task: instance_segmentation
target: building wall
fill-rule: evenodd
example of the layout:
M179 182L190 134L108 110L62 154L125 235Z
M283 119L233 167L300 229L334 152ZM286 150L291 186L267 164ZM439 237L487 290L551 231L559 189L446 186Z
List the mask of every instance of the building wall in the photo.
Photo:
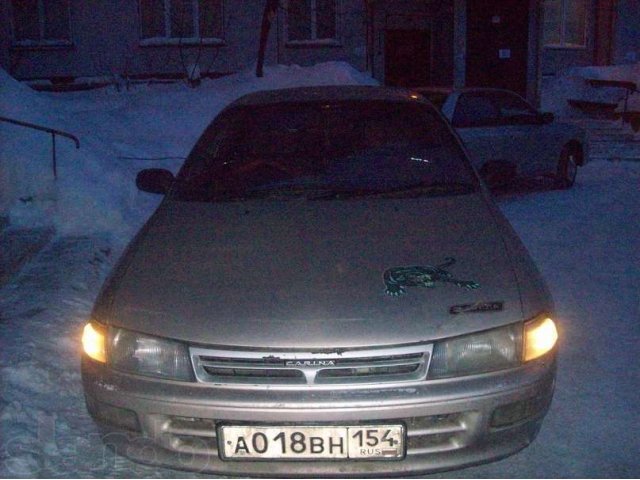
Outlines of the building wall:
M384 82L385 59L384 55L385 29L427 29L432 31L432 51L428 53L431 55L432 77L432 84L439 86L452 86L454 82L454 0L423 1L409 0L388 0L375 2L374 32L373 45L373 68L374 76ZM464 16L458 18L464 22Z
M454 82L454 49L464 49L464 42L460 35L464 36L464 25L457 30L458 40L454 48L454 1L460 4L460 8L463 12L466 5L464 0L372 0L372 38L367 46L367 29L369 20L365 7L365 0L341 0L341 27L340 44L334 47L320 46L299 47L287 44L284 30L286 21L284 13L279 14L280 41L277 56L281 63L291 63L306 65L320 61L339 60L349 61L356 69L370 71L374 77L384 83L385 60L384 51L386 29L430 30L432 35L432 51L425 53L431 56L432 74L433 85L451 86ZM463 61L457 76L464 76ZM458 16L458 23L464 23L465 16Z
M144 46L140 43L138 0L103 0L99 2L87 2L83 0L71 0L70 15L72 45L52 48L26 48L11 46L10 35L2 35L0 46L0 62L13 76L22 79L158 74L179 74L184 72L184 64L191 64L199 54L202 72L229 73L253 66L256 59L264 0L225 0L225 43L221 46ZM295 45L287 41L285 11L280 9L271 31L266 60L266 64L275 63L307 65L325 61L347 61L360 70L370 70L379 80L384 81L384 33L386 28L427 28L431 30L433 45L432 57L433 83L437 85L452 85L454 73L454 15L453 0L379 0L375 1L374 37L371 43L373 52L369 52L367 38L367 18L364 0L340 0L339 42L334 45L319 44ZM10 32L9 0L1 0L0 29Z
M543 47L541 59L541 71L543 76L552 76L569 67L631 63L640 61L640 0L590 0L587 22L587 44L585 48L563 48Z
M109 75L172 74L184 72L183 64L193 63L200 53L201 70L223 73L239 70L253 64L257 56L258 43L264 0L225 0L225 32L223 45L185 46L144 46L140 45L138 0L103 0L99 2L87 2L83 0L72 0L70 14L72 42L71 47L41 48L28 48L9 47L6 42L0 45L2 66L10 71L15 77L23 79L37 78L97 76ZM276 60L276 32L273 31L268 45L267 64ZM2 15L2 28L9 28L9 15Z
M595 50L596 14L597 0L590 0L586 21L587 25L586 37L587 35L586 47L570 48L542 47L541 64L541 74L544 76L552 76L565 69L574 66L587 66L595 64Z
M202 72L224 74L252 67L256 60L264 0L225 0L225 25L224 44L219 46L144 46L140 43L138 0L102 0L98 2L71 0L71 24L72 46L56 48L18 48L10 46L8 0L0 0L0 64L18 79L62 77L87 77L120 75L185 74L184 64L191 64L199 54ZM365 0L340 0L339 41L333 45L319 44L295 45L287 41L285 11L280 9L271 29L266 58L266 65L277 63L307 65L324 61L347 61L360 70L368 70L384 84L385 56L385 31L389 29L423 29L431 32L431 51L426 53L431 59L431 84L442 86L464 86L466 50L466 0L373 0L372 26L365 10ZM539 35L539 16L535 13L543 0L529 0L533 14L530 26L528 96L533 100L537 95L540 71L554 70L560 65L588 62L593 50L560 52L545 49L542 58L538 55ZM640 0L620 0L635 3Z
M640 62L640 0L618 0L617 16L614 43L614 48L613 61L615 64Z
M6 70L9 70L10 62L9 50L10 44L10 37L11 33L9 27L9 20L8 3L0 0L0 67Z
M539 0L529 0L529 25L528 48L527 75L527 88L526 97L534 106L539 106L541 94L542 76L542 60L543 44L542 40L543 36L543 10L542 5Z
M71 0L70 16L72 45L67 47L45 48L23 48L11 46L10 31L9 0L0 1L0 33L4 28L6 35L0 35L0 65L17 78L26 79L61 77L87 77L120 75L177 74L184 72L184 66L194 62L198 56L202 72L227 73L251 67L256 62L264 0L225 0L225 32L223 45L186 46L144 46L140 43L138 0L87 2L83 0ZM339 41L337 45L291 45L286 38L286 18L282 8L272 25L265 64L276 63L308 65L319 62L339 60L347 61L360 70L366 70L366 18L363 0L341 0L340 7Z
M310 65L318 62L335 61L346 61L350 63L356 68L363 71L366 69L366 23L367 19L365 9L364 0L339 0L338 5L338 42L332 45L320 43L307 42L303 44L297 44L293 42L288 42L286 31L286 13L283 8L279 10L277 22L273 27L277 30L278 42L276 56L279 63L285 64Z
M454 0L453 39L453 48L454 54L453 63L453 84L456 88L460 88L465 85L466 73L466 51L467 45L466 41L467 33L467 23L466 0Z

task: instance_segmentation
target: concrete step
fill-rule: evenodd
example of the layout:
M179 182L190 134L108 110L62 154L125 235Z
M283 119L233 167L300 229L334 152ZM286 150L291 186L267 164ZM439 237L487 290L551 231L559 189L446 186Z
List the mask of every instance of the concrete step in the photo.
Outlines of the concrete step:
M608 156L598 157L592 156L590 161L602 161L617 162L621 161L628 162L640 162L640 157L614 157Z
M606 133L594 132L589 132L590 139L593 141L608 141L631 142L637 142L635 135L626 133L612 133L604 132Z
M25 265L50 241L54 234L54 229L50 228L21 228L7 227L0 230L0 288L8 283L14 276L18 274L24 265Z
M625 146L629 148L636 148L640 143L632 139L624 138L597 138L589 137L589 145L593 148L598 148L612 146Z
M560 118L560 121L573 124L580 125L586 128L601 127L622 127L624 123L619 120L602 119L588 118Z
M640 159L640 137L634 134L627 124L617 121L590 118L568 119L567 123L572 123L579 126L587 131L590 148L590 160L600 159L611 160L627 160L636 161Z
M636 140L627 140L623 141L613 140L602 140L598 141L591 141L590 144L591 148L602 149L608 148L619 149L636 150L640 149L640 141Z
M604 148L600 149L592 148L590 151L590 159L599 158L624 159L634 159L632 160L640 159L640 148L631 149L627 148Z
M634 133L629 124L617 121L590 119L568 119L562 121L576 125L586 130L591 138L604 137L630 139L634 139Z
M624 150L620 149L618 150L595 150L590 152L590 160L606 159L607 160L617 160L640 161L640 150Z

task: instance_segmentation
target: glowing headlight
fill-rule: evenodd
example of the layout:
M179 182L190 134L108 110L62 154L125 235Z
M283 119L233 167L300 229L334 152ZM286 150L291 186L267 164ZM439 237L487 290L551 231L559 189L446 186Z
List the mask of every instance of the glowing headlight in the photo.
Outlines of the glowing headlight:
M535 359L549 352L555 345L558 338L558 334L555 323L550 318L543 316L526 323L524 328L525 332L524 339L524 353L523 358L525 362Z
M503 327L435 342L429 373L429 378L439 378L468 375L514 367L521 363L522 329L522 322Z
M515 367L522 364L540 357L553 349L557 341L558 335L555 323L544 314L522 324L518 323L486 331L438 341L434 345L431 363L429 370L429 378L441 378L468 375Z
M108 350L109 364L112 368L123 371L143 375L152 376L184 381L192 381L193 377L191 363L189 358L187 346L183 343L111 327L109 334L109 346Z
M92 322L85 324L82 337L82 343L84 351L90 358L101 363L106 363L106 351L105 347L106 341L106 330L101 326Z

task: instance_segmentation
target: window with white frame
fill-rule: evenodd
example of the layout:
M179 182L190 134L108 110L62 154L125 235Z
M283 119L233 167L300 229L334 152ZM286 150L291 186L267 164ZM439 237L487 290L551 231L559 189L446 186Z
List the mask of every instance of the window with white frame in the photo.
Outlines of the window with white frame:
M11 0L11 8L13 41L17 46L69 45L71 41L70 25L69 0Z
M549 47L572 48L580 48L586 46L586 33L588 4L588 0L544 0L544 45Z
M337 0L289 0L287 6L287 40L290 42L321 42L326 41L337 42L338 7Z
M142 43L178 43L201 42L210 43L221 42L223 37L224 11L223 0L140 0L140 26Z

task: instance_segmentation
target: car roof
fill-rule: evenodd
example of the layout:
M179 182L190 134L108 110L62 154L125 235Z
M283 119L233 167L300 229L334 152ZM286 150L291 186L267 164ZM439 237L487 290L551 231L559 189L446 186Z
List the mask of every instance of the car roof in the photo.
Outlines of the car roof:
M417 87L410 90L422 94L435 93L444 94L461 93L484 92L502 92L517 93L510 90L500 88L490 87L461 87L457 88L453 87Z
M331 102L366 101L383 101L428 103L423 99L416 96L414 91L406 89L386 87L368 86L319 86L317 87L302 87L260 91L243 96L230 104L228 108L286 103Z
M448 94L453 92L457 90L456 89L452 87L416 87L412 89L412 90L419 93L435 93Z

